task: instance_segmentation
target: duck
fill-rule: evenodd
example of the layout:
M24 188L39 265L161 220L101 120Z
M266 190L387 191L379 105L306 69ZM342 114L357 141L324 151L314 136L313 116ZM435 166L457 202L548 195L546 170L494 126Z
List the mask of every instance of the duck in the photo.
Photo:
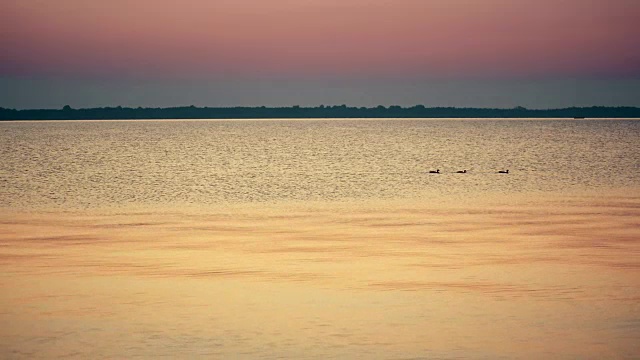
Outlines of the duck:
M509 174L509 170L508 169L506 170L501 170L497 172L500 174Z
M440 170L438 168L436 171L432 171L434 170L429 171L430 174L440 174Z
M462 173L467 173L467 172L466 168L465 170L460 170L455 173L464 174Z

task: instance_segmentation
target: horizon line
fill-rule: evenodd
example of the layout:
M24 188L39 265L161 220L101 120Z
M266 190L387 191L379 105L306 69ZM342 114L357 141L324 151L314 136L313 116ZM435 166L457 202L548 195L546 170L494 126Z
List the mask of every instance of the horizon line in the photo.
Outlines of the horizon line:
M528 108L523 106L507 107L486 107L452 106L427 106L422 104L418 104L409 106L393 105L355 106L344 104L328 104L330 105L320 104L322 105L310 106L297 105L277 106L257 105L249 106L245 105L229 106L201 106L191 105L147 107L137 106L138 107L115 105L117 106L103 106L75 108L68 105L58 108L8 108L0 106L0 111L71 111L94 110L104 109L105 110L150 110L193 109L219 110L236 109L268 109L272 110L283 109L299 110L310 109L338 110L340 109L363 110L403 110L418 109L422 110L437 109L466 110L533 111L585 110L590 109L640 109L640 106L624 105L609 106L603 105L577 106L546 108Z

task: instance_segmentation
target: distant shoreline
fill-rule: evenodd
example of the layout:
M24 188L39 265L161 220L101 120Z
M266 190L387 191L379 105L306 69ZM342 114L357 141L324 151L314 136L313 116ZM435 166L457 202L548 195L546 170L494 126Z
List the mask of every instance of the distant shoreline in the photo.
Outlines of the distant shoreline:
M350 118L573 118L577 119L602 118L640 118L640 107L575 107L555 109L527 109L522 107L510 108L476 108L430 107L419 105L411 107L390 106L364 107L352 107L341 105L334 106L302 107L298 106L286 107L197 107L193 106L161 108L148 108L110 107L74 109L68 106L61 109L29 109L21 110L0 108L0 121L31 120L126 120L149 119L294 119L298 118L317 119Z

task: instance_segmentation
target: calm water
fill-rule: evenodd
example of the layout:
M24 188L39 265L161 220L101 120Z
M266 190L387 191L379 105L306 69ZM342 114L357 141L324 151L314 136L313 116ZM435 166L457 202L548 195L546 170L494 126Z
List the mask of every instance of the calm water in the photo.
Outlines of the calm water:
M184 121L20 122L0 124L0 359L102 358L357 359L640 359L640 121L466 120L290 120L284 121ZM431 175L426 171L439 168L443 174ZM495 173L509 168L509 176Z
M640 121L458 120L295 120L291 121L184 121L20 122L0 124L0 185L0 207L19 208L47 207L88 208L134 204L205 204L260 202L397 198L428 198L435 195L465 196L488 192L560 191L635 186L640 185ZM425 172L437 168L446 173L439 176L425 176ZM503 168L512 171L508 177L494 174ZM464 175L450 174L463 168L469 171Z

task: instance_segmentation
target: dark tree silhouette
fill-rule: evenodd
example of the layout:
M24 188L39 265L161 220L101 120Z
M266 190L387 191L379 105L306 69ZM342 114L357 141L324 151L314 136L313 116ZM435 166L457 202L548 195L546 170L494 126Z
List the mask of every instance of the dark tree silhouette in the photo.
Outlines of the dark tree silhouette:
M440 118L640 118L640 107L591 107L538 110L517 107L509 109L434 107L429 108L421 105L406 108L396 105L387 107L380 105L372 108L360 107L350 107L344 104L335 106L302 107L298 105L291 107L223 107L217 108L188 106L165 108L132 108L119 106L115 107L74 109L67 105L60 109L46 109L20 110L0 108L0 120L9 120L104 119L215 119L282 118Z

